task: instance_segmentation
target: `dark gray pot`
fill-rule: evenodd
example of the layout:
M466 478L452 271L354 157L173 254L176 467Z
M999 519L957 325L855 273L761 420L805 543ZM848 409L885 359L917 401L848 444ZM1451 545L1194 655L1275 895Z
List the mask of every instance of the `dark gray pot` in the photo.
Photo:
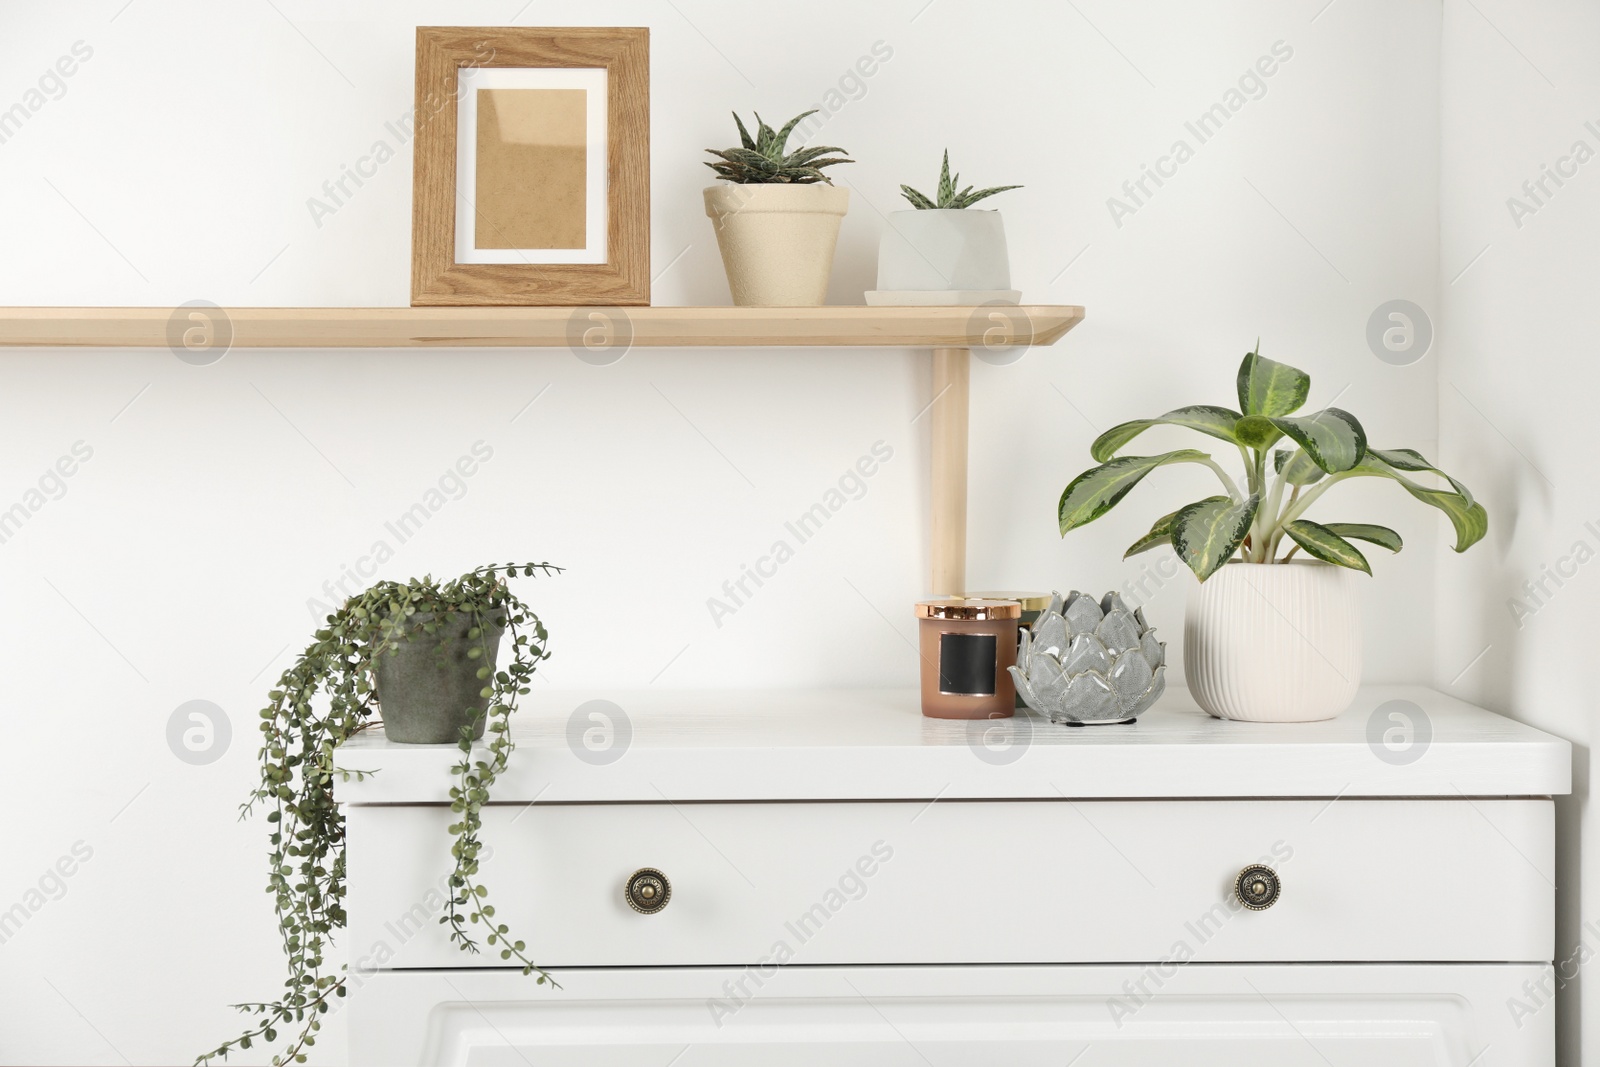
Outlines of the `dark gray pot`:
M493 674L504 628L487 622L479 639L470 641L466 635L473 625L470 614L450 613L433 635L420 629L433 616L421 612L408 619L408 636L390 653L381 653L373 665L380 709L387 739L401 743L438 744L458 742L461 728L476 720L473 738L481 738L485 728L487 700L479 695L488 681L477 678L477 671L486 665ZM483 648L483 657L469 660L467 650L475 645Z

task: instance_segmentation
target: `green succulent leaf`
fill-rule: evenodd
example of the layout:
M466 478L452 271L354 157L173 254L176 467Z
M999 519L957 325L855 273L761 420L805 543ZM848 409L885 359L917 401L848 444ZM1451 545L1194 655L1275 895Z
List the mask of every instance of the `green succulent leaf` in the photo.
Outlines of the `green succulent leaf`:
M751 168L769 173L775 173L779 168L779 164L757 151L740 148L723 150L706 150L711 154L737 166Z
M1259 343L1256 350L1245 355L1237 373L1237 391L1240 409L1247 416L1257 415L1272 418L1290 415L1304 404L1310 390L1310 376L1299 369L1259 356Z
M1232 444L1239 443L1233 428L1240 418L1238 413L1225 408L1208 405L1196 405L1173 410L1157 418L1126 422L1112 428L1099 436L1091 446L1091 455L1097 462L1106 463L1124 446L1149 428L1159 425L1172 425L1196 430Z
M1260 502L1260 494L1253 494L1236 505L1228 496L1213 496L1189 505L1177 512L1172 519L1171 542L1179 556L1201 581L1205 581L1231 558L1247 534Z
M1454 551L1463 552L1487 535L1488 517L1482 505L1477 503L1459 482L1428 464L1416 453L1410 450L1372 450L1351 473L1386 477L1396 481L1415 499L1441 510L1452 523L1456 539ZM1435 489L1420 485L1405 476L1405 470L1433 472L1443 477L1453 486L1451 490ZM1408 466L1398 468L1385 458L1398 454Z
M949 167L948 149L944 149L940 177L938 187L938 203L945 206L954 198L956 179L952 178Z
M1401 536L1395 531L1389 528L1377 525L1353 523L1329 523L1324 525L1326 529L1348 540L1359 540L1378 545L1396 553L1402 551L1403 543Z
M1171 545L1172 524L1179 512L1175 511L1158 519L1147 533L1132 545L1125 553L1123 558L1126 559L1161 545Z
M742 147L754 151L757 147L756 141L750 135L737 112L733 112L733 116L740 135Z
M959 174L952 175L949 165L948 148L943 153L940 174L935 196L931 198L904 184L900 186L903 196L918 210L949 209L964 209L985 198L1021 186L1015 185L992 187L974 192L972 185L961 188Z
M833 146L813 146L797 150L783 158L784 165L789 166L807 165L831 153L842 153L843 149Z
M1289 485L1304 486L1313 484L1325 476L1325 472L1317 465L1303 449L1288 450L1281 449L1275 452L1274 459L1275 470Z
M818 109L811 109L796 116L787 122L778 132L776 138L776 148L778 152L782 153L793 130L806 118L817 113ZM821 151L843 151L836 148L828 148Z
M1371 574L1370 566L1362 553L1350 542L1328 527L1306 520L1294 520L1284 527L1286 533L1310 555L1322 561Z
M816 166L797 168L787 171L780 181L798 184L810 184L818 181L827 182L828 180L818 168L836 162L853 162L848 160L830 160L828 161L820 161Z
M706 163L720 178L739 184L806 184L831 181L822 172L822 168L854 161L842 156L830 156L844 150L831 146L814 146L787 153L788 138L803 120L816 112L812 109L797 116L776 131L756 115L757 131L753 138L736 112L734 116L741 142L739 147L721 150L707 149L719 162Z
M1202 461L1210 458L1206 454L1193 449L1184 449L1153 456L1119 457L1082 473L1065 488L1058 505L1059 530L1062 534L1093 521L1115 506L1134 486L1153 470L1172 463Z
M973 192L964 193L953 206L962 209L970 208L974 204L988 197L1010 190L1022 188L1020 184L990 187Z
M759 113L754 113L758 123L758 129L756 139L756 149L764 154L771 154L775 146L776 136L776 131L760 118Z

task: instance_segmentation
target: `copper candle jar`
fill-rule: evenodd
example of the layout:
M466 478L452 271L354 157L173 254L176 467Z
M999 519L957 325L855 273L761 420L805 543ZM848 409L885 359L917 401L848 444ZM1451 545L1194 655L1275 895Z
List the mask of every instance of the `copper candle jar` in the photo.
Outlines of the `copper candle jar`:
M968 598L954 598L917 602L916 612L919 623L919 649L921 660L921 698L923 715L934 718L977 719L1010 717L1014 714L1015 688L1007 668L1015 664L1018 628L1023 607L1017 601Z
M1013 600L1018 602L1022 608L1019 627L1019 644L1021 630L1031 630L1034 623L1042 612L1049 608L1052 594L1035 592L1006 591L1004 592L976 592L967 594L968 598L996 600ZM1027 707L1019 692L1014 700L1014 708L1019 709Z

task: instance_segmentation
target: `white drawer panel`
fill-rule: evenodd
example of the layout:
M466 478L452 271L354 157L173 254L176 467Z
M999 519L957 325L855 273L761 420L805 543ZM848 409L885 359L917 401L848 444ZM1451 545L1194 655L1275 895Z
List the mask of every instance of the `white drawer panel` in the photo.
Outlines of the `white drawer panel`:
M1184 967L1163 981L1160 995L1135 1004L1123 987L1147 979L1138 967L784 968L738 998L725 991L744 973L719 969L574 970L555 991L507 971L388 971L354 982L350 1035L353 1067L526 1067L529 1063L557 1067L815 1067L992 1067L1239 1067L1550 1067L1554 1062L1554 1007L1517 1018L1504 1007L1544 974L1534 965L1199 965Z
M494 849L482 872L499 914L546 967L795 964L1321 961L1539 961L1553 958L1553 805L1546 799L1463 800L1083 801L545 805L491 808L485 815L485 841ZM448 865L448 808L432 806L356 806L349 809L350 949L353 969L502 966L498 953L461 954L437 922ZM1230 905L1232 880L1243 866L1260 860L1281 872L1283 895L1270 909L1256 913ZM623 902L622 884L639 867L659 867L672 882L671 903L656 915L637 915Z

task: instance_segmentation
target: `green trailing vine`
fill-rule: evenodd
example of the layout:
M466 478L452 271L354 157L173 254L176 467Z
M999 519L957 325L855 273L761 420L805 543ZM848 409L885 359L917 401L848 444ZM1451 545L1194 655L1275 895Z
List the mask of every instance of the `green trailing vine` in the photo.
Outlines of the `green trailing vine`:
M331 1001L346 995L345 966L333 967L326 960L336 930L345 927L345 824L334 798L334 780L361 779L370 772L339 767L334 761L336 747L374 724L378 704L373 661L419 635L438 636L441 655L454 639L447 623L469 615L467 658L486 662L476 670L487 709L459 737L460 760L452 767L451 810L461 817L453 825L451 893L441 922L462 952L480 952L470 928L481 922L488 930L483 940L542 984L555 981L526 954L526 944L498 921L479 873L481 811L514 748L508 724L540 661L547 658L547 631L537 615L508 588L507 579L559 572L547 563L488 564L442 584L429 577L404 583L382 581L338 608L272 690L261 714L261 781L241 807L241 820L263 805L270 830L268 893L272 895L289 972L281 1000L233 1005L252 1019L244 1033L196 1059L201 1065L261 1042L277 1042L281 1027L288 1040L272 1064L305 1063ZM490 635L503 627L512 660L498 671L489 669ZM473 736L482 721L485 750L475 761Z

